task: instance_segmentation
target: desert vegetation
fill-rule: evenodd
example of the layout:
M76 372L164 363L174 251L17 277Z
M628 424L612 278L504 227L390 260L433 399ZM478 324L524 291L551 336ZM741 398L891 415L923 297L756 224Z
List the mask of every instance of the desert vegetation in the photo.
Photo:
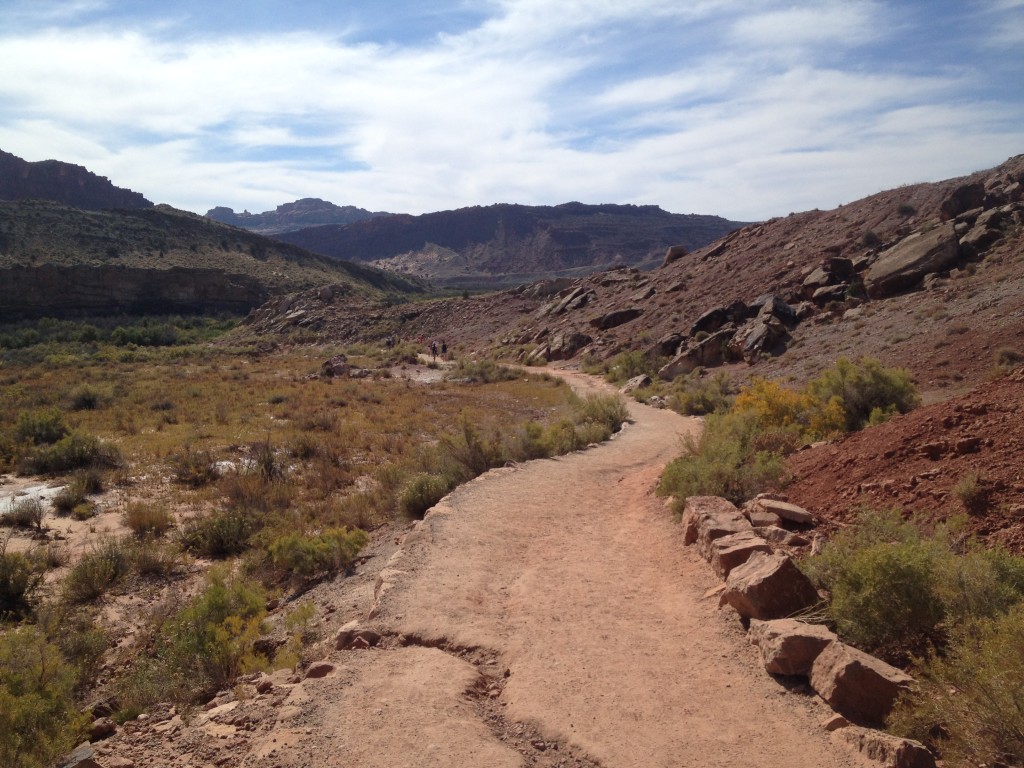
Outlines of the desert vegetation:
M843 358L801 390L789 389L774 381L755 378L733 398L725 381L716 378L709 381L683 380L675 399L689 404L688 411L692 413L708 408L705 429L699 439L690 440L685 453L669 465L661 478L660 492L677 497L677 510L689 495L717 495L739 504L762 491L786 484L784 457L803 445L881 422L896 413L911 410L920 400L907 371L885 368L875 360L864 359L854 362Z
M920 684L899 703L888 724L893 732L922 741L955 765L1016 764L1024 757L1024 721L1017 706L1024 672L1020 652L1024 612L1024 559L998 547L986 547L964 532L967 516L987 512L989 488L976 473L965 474L951 491L961 511L937 522L906 517L899 509L864 509L858 518L827 541L818 553L805 556L800 564L825 599L804 618L831 626L842 640L910 670ZM881 422L918 405L917 392L906 371L886 369L874 360L840 360L801 390L788 389L775 382L756 378L705 419L705 432L664 472L660 489L681 501L690 495L717 495L740 504L760 492L783 487L787 480L786 455L811 441L834 438Z
M609 437L627 417L619 398L577 398L559 379L462 359L426 384L401 374L418 359L416 345L285 348L236 341L229 322L170 318L126 323L56 321L0 328L0 468L19 477L39 476L62 485L50 503L28 494L0 508L0 741L4 766L42 766L81 740L84 718L78 713L87 697L114 700L114 719L127 720L159 700L187 709L248 671L292 666L301 659L311 633L293 630L316 610L295 598L320 580L347 572L379 528L422 515L449 490L494 466L571 451ZM370 376L331 378L318 375L321 361L341 352ZM111 625L105 618L139 594L149 607L139 615ZM291 638L281 646L259 642L268 633L285 631ZM8 663L23 657L44 668L40 675ZM100 664L106 670L101 688L95 685Z

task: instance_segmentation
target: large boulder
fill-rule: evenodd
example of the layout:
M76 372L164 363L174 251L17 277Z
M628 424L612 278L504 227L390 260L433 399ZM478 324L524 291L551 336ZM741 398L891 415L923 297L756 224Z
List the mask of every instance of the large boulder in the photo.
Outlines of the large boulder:
M688 255L688 251L684 245L675 245L669 247L666 252L662 265L664 267Z
M780 554L755 553L747 562L733 569L726 580L726 589L721 596L720 605L728 604L744 618L766 620L790 617L818 602L819 597L813 585L788 556Z
M810 624L793 619L779 619L770 621L751 620L747 638L759 648L766 671L772 674L795 676L808 676L817 657L831 643L837 639L836 635L823 625Z
M587 335L574 330L567 330L554 333L548 344L548 360L560 360L572 358L580 350L594 340Z
M704 559L711 560L712 544L718 539L738 533L752 531L752 526L740 513L735 514L715 515L706 516L698 522L697 543L698 551Z
M984 185L979 182L958 186L940 206L940 218L944 221L948 221L969 210L983 206L985 198L985 192Z
M774 515L784 520L803 525L813 524L814 519L811 513L795 504L766 497L758 497L749 504L749 511L752 516L755 511Z
M770 545L753 530L747 529L715 539L708 546L708 559L713 569L719 577L725 579L733 569L746 562L756 552L769 553L773 551Z
M321 373L324 377L331 378L345 376L349 373L350 368L345 355L340 354L330 358L321 365Z
M928 273L942 271L954 265L959 255L959 242L952 222L948 222L923 233L914 233L880 255L867 272L865 278L865 287L870 298L881 298L914 286Z
M913 679L902 671L874 657L836 640L822 651L814 662L810 678L811 684L816 693L835 710L855 723L868 726L879 726L883 725L898 697L913 684Z
M935 759L926 747L919 742L891 735L877 730L854 726L850 726L837 730L838 738L852 746L867 758L878 762L886 768L935 768L936 764Z
M643 314L643 310L637 307L631 307L610 312L590 319L589 324L593 327L600 330L605 330L622 325L635 319Z

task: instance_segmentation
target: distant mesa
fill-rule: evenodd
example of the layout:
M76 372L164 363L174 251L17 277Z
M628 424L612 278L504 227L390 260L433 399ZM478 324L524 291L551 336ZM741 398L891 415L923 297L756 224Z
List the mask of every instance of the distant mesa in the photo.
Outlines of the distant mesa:
M208 211L205 215L210 219L265 235L272 235L325 225L345 225L378 217L392 215L385 212L373 212L353 206L338 206L330 202L317 198L304 198L293 202L280 205L275 210L256 214L245 211L237 214L232 208L219 206Z
M151 208L154 204L139 193L115 186L105 177L99 176L80 166L55 160L29 162L12 154L0 150L0 200L46 200L81 209L90 210Z
M278 234L276 238L330 257L364 261L392 271L411 275L451 287L488 288L521 284L542 278L579 276L623 265L652 270L663 262L667 248L678 246L691 251L705 246L744 225L715 215L673 214L653 205L587 204L572 202L554 206L532 206L509 204L470 207L419 215L396 214L343 225L320 226Z

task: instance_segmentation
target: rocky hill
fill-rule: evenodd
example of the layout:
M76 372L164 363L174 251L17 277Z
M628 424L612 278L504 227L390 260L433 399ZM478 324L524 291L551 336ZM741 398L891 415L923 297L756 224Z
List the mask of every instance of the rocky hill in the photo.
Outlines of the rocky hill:
M0 200L50 200L69 206L90 210L115 209L135 209L150 208L154 204L138 193L114 186L107 178L99 176L80 166L54 160L28 162L14 155L0 150Z
M6 320L45 316L154 312L247 311L277 294L340 284L346 287L335 293L377 297L419 291L420 287L405 279L370 267L331 259L242 230L165 206L127 210L89 211L44 201L0 202L0 316Z
M690 249L702 247L742 225L716 216L671 214L655 206L611 205L586 205L574 202L552 207L503 204L438 212L419 216L393 215L342 226L317 227L279 235L279 239L331 257L370 262L382 267L455 287L499 287L525 283L535 279L566 275L577 276L622 265L648 269L659 263L667 247L678 244Z
M341 206L316 198L304 198L293 202L280 205L275 210L256 214L245 211L238 213L228 207L215 207L205 214L207 218L266 235L272 235L325 225L344 225L379 217L392 215L385 212L373 212L353 206Z
M633 348L672 364L664 372L669 377L697 368L723 368L741 376L764 375L804 382L840 356L871 355L890 365L909 367L930 399L941 399L986 380L1000 348L1024 348L1024 156L1019 155L995 169L937 183L904 186L828 211L815 210L744 227L703 248L662 250L663 264L649 273L628 266L575 279L550 280L487 296L417 305L415 313L395 309L392 324L407 336L446 336L478 349L490 348L512 357L558 360L584 355L604 359ZM373 328L336 315L336 308L309 305L307 319L331 333L372 337ZM261 309L265 330L275 326L275 310L270 306Z

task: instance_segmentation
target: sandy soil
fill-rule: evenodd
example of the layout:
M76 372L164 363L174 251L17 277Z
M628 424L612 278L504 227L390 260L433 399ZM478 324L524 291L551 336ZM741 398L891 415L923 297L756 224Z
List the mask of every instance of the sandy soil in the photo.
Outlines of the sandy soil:
M371 625L386 636L380 648L332 652L330 674L295 685L281 702L277 723L253 742L242 765L326 767L342 762L364 766L788 766L856 766L859 759L831 741L819 724L828 710L807 692L787 689L763 673L736 617L702 596L716 583L706 564L682 546L679 529L652 490L662 466L678 452L680 435L699 427L694 420L633 404L634 422L610 443L565 457L495 470L452 493L407 534L378 578Z

